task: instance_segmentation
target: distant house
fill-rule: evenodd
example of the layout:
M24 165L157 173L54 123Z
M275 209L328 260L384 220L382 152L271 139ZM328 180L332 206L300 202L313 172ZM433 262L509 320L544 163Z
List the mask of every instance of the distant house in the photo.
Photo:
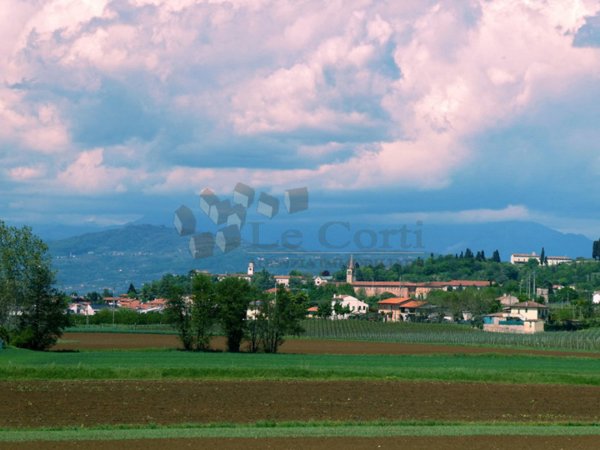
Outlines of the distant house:
M541 265L541 257L534 252L530 254L524 253L518 253L512 254L510 260L511 264L527 264L531 259L536 260ZM547 256L546 258L548 266L553 266L558 265L564 263L569 263L573 261L572 258L565 256Z
M363 315L367 314L369 308L368 304L352 296L348 295L342 295L336 296L334 295L332 302L332 314L331 319L333 320L348 319L350 316ZM336 304L341 306L343 308L347 308L350 312L343 314L335 314L335 306Z
M410 298L402 297L393 297L378 302L378 313L383 316L385 321L397 322L400 321L409 321L413 320L421 309L427 305L427 302L414 300Z
M483 321L483 331L525 334L532 334L544 331L544 326L547 315L548 308L544 305L533 301L527 301L513 304L508 312L497 313L484 316Z
M600 291L597 291L593 293L593 295L592 300L593 304L600 304Z
M139 310L140 313L159 312L163 312L167 305L167 299L158 298L141 304Z
M307 309L307 312L306 317L309 318L314 318L318 316L318 306L312 306Z
M519 303L519 299L515 296L507 294L502 295L502 296L497 298L498 302L499 301L503 308L505 307L509 307L517 303Z
M96 312L91 303L87 302L81 302L77 303L71 303L68 308L68 312L72 314L82 315L87 316L92 316L96 314Z
M276 275L272 278L274 278L277 285L282 285L286 287L289 287L291 277L288 275Z
M334 278L331 276L325 276L319 275L321 276L315 276L313 279L314 285L318 287L319 286L326 284L332 280Z
M252 301L248 306L247 310L246 315L247 320L256 320L258 317L261 311L262 305L262 301L260 300L255 300L257 301Z
M134 299L120 298L117 304L119 308L127 309L130 310L137 311L142 308L141 307L141 301Z

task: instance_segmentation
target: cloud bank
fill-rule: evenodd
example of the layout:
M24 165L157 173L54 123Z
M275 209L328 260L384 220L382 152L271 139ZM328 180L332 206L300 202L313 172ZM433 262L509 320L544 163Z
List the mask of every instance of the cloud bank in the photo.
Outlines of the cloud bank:
M576 95L599 83L600 53L592 38L599 23L600 1L590 0L470 1L466 2L337 0L332 1L212 0L4 0L0 6L0 159L5 176L1 186L6 194L49 192L53 195L85 196L131 193L158 195L195 191L207 185L227 191L238 179L261 186L308 185L326 190L388 189L441 190L457 182L457 175L486 159L501 161L502 153L475 142L483 135L509 129L529 114L544 116L539 106L551 102L569 104ZM597 176L600 164L594 147L575 156ZM506 158L520 158L507 151Z

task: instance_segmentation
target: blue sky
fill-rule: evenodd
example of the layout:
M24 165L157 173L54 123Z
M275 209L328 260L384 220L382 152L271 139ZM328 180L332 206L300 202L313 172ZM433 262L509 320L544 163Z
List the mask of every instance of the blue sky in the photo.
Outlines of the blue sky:
M238 180L272 193L306 185L311 191L311 219L336 217L375 222L481 223L514 220L535 221L562 231L581 233L596 239L600 232L600 1L385 1L177 0L3 0L0 9L0 217L11 222L110 225L170 214L179 204L195 202L195 195L206 186L228 195Z

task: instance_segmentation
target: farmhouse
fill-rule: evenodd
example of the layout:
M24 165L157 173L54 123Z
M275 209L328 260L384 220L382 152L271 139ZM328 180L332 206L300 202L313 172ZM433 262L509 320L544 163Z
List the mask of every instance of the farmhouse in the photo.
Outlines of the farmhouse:
M508 312L497 313L484 316L483 321L483 327L484 331L497 332L527 334L532 334L544 331L545 318L547 317L547 308L545 305L531 301L527 301L513 304Z
M334 295L332 303L332 320L348 319L351 316L363 315L367 314L369 308L368 304L352 296L348 295L340 295L338 296ZM336 305L345 309L347 308L348 313L337 314L335 313Z
M414 320L419 312L428 303L421 301L417 301L410 298L402 297L393 297L378 302L378 313L383 316L384 321L398 322L399 321L410 321Z

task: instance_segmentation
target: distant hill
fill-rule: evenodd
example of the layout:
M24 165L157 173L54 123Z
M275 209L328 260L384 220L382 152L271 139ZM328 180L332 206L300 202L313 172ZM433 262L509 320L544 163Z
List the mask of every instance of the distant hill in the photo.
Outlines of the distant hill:
M173 227L150 225L128 225L123 227L85 234L49 242L54 267L58 272L58 286L68 292L75 291L80 293L108 288L119 293L125 291L130 282L138 287L167 273L186 273L193 269L207 270L213 273L244 272L249 261L254 260L258 268L265 267L272 273L287 273L294 268L315 273L325 270L335 271L345 264L352 252L356 261L373 260L373 256L355 247L341 249L339 254L331 253L319 255L322 250L314 236L318 235L318 226L304 228L304 249L314 253L303 255L282 252L269 254L257 252L246 242L239 248L225 255L216 250L212 258L194 260L188 250L188 238L178 236ZM526 222L506 222L502 223L467 225L423 225L423 253L450 254L459 253L468 247L475 251L484 250L489 257L496 248L505 262L513 252L539 252L544 246L547 255L591 257L592 241L583 235L564 234L538 224ZM283 230L271 227L262 237L265 242L274 242ZM356 225L352 229L368 228L377 232L386 226Z
M69 292L75 291L80 293L108 288L119 293L127 289L130 282L139 287L144 283L157 279L167 273L186 273L193 269L208 270L219 272L233 272L244 269L247 265L247 257L236 250L226 255L220 254L209 259L193 259L188 251L189 238L179 237L172 227L148 225L129 225L120 228L91 233L49 242L50 253L53 257L53 267L57 270L58 286Z
M508 261L511 253L529 253L533 251L539 254L542 248L545 248L546 255L590 258L593 241L582 235L572 234L565 234L539 224L530 222L499 222L499 223L447 225L428 225L424 227L424 242L427 248L437 253L449 254L458 253L468 247L474 250L484 250L488 256L497 248L500 252L503 260Z

